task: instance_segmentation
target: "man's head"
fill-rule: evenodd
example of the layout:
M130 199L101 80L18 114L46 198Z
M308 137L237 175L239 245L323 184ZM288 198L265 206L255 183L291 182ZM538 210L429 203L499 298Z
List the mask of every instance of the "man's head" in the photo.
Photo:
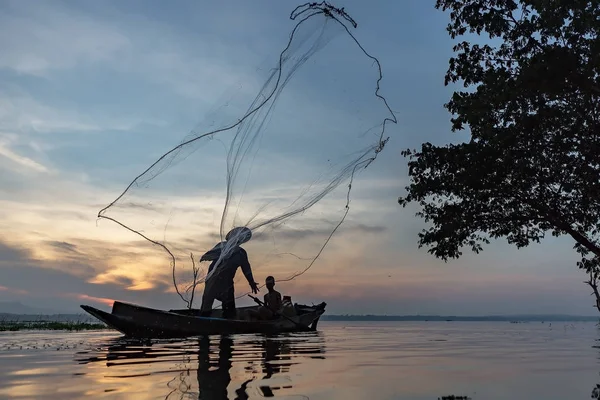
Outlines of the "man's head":
M248 241L252 238L252 233L250 229L246 227L236 227L227 233L226 237L226 241L234 240L238 245L242 244Z
M272 290L275 285L275 280L273 276L268 276L265 281L267 289Z

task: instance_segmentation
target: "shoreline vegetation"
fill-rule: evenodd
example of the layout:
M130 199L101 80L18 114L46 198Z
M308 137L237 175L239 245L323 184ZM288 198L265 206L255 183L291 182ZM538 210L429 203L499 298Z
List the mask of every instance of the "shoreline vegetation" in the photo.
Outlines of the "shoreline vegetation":
M73 331L96 330L101 330L110 329L107 325L95 318L81 314L27 314L5 313L0 313L0 332L10 332L28 330L50 330Z
M71 322L49 321L0 321L0 332L10 332L28 330L50 330L73 331L96 330L103 330L110 329L108 326L102 323L86 322Z

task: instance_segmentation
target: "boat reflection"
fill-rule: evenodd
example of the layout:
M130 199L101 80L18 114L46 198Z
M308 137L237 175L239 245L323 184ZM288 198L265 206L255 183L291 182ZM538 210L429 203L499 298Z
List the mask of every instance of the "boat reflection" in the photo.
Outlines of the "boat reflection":
M81 364L106 362L106 367L111 368L110 376L131 379L146 377L150 374L155 379L161 379L167 373L177 372L176 376L165 380L165 400L188 398L196 398L204 400L227 399L248 399L254 397L273 397L277 391L291 392L292 384L286 374L290 374L294 365L302 363L304 357L325 359L325 343L321 332L302 333L271 335L226 335L203 337L194 340L141 342L117 339L102 347L96 354L78 360Z

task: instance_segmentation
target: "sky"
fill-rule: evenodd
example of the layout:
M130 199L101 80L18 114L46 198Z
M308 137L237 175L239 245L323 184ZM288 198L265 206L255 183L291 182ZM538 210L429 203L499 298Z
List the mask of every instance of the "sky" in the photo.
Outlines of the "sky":
M288 18L298 3L287 1L232 1L213 3L181 0L174 6L161 1L4 1L0 3L0 291L0 301L15 301L59 311L79 312L79 303L109 309L115 299L165 309L186 306L173 290L170 261L164 251L111 221L96 218L99 211L118 197L135 177L184 139L239 121L275 66L296 22ZM305 213L280 226L265 225L246 246L257 282L272 274L281 281L276 288L300 304L327 302L329 313L492 315L496 314L559 313L594 315L593 303L569 238L548 238L541 244L520 250L498 239L477 256L466 250L462 258L445 263L417 247L418 233L426 226L411 207L403 208L396 203L408 182L406 161L399 152L428 141L438 145L467 139L467 134L450 132L450 115L443 107L455 88L443 86L453 43L445 30L449 15L435 9L432 1L379 1L375 3L339 1L334 4L345 9L359 25L350 29L362 46L382 64L381 90L399 123L386 125L387 145L374 162L354 179L349 215L310 270L289 282L284 279L305 267L344 212L347 181ZM325 46L300 66L269 113L249 123L247 134L261 133L260 140L233 148L250 150L240 165L238 178L231 183L232 205L225 219L229 227L255 216L258 222L278 215L332 162L346 161L345 154L376 142L378 124L391 114L374 95L378 69L335 23L324 26L323 17L299 31L291 62L315 43ZM219 228L226 192L226 150L235 132L231 131L197 141L179 164L156 179L138 186L105 215L116 217L173 248L183 277L191 267L186 257L206 251L219 240ZM317 195L334 175L335 168L306 192ZM236 294L244 294L249 287L238 271ZM237 304L251 303L243 297ZM295 257L284 256L293 249Z

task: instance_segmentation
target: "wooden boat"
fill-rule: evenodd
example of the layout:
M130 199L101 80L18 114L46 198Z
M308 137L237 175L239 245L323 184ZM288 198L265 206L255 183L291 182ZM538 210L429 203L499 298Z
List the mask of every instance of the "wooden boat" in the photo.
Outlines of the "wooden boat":
M182 338L196 336L219 334L270 333L305 331L316 330L318 322L325 309L326 303L311 306L295 304L296 316L286 318L281 316L275 320L261 321L251 320L248 315L248 310L256 310L258 306L237 307L236 319L224 319L221 315L221 310L214 309L210 317L200 317L198 309L179 309L164 311L127 303L114 301L111 314L87 305L81 305L82 309L128 337L149 339L154 338Z

